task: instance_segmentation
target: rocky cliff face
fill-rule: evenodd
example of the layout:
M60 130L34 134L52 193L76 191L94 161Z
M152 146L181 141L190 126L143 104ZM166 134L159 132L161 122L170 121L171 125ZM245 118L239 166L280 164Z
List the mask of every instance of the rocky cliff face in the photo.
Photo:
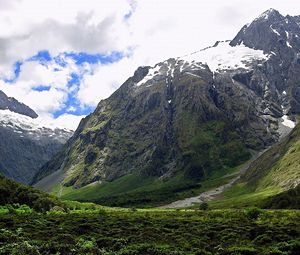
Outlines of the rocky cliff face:
M38 169L52 157L62 146L73 133L73 132L69 130L57 129L43 126L40 122L40 120L35 112L27 106L19 102L13 98L8 98L4 93L0 91L0 173L11 179L27 184L31 182Z
M81 187L97 181L110 180L132 173L155 176L161 179L167 179L180 173L189 178L201 180L209 176L212 171L237 165L249 157L248 149L259 150L273 143L294 127L294 115L300 112L299 99L300 62L298 58L300 51L298 17L284 17L274 10L269 10L249 25L244 27L232 41L218 42L213 46L187 56L169 59L152 67L141 67L109 98L100 102L95 112L83 120L73 136L54 160L44 165L34 181L59 170L63 176L62 184L66 186Z

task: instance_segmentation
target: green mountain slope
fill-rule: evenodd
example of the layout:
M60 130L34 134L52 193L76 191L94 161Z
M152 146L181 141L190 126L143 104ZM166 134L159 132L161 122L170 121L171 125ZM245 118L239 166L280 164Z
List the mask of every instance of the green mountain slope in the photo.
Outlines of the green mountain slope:
M273 146L250 165L248 171L242 176L240 181L234 186L225 191L223 199L210 203L214 207L235 207L251 205L256 205L275 208L284 207L278 203L286 203L285 207L294 208L300 199L298 190L300 181L300 122L290 134L279 143ZM291 201L279 202L283 199L288 200L290 199ZM292 201L297 201L294 206ZM281 193L283 195L276 195ZM289 192L286 190L292 190Z
M300 182L300 124L298 124L291 133L279 144L275 145L252 164L248 172L244 175L242 180L246 181L248 185L254 188L258 191L263 190L267 188L272 188L279 187L284 190L296 187Z

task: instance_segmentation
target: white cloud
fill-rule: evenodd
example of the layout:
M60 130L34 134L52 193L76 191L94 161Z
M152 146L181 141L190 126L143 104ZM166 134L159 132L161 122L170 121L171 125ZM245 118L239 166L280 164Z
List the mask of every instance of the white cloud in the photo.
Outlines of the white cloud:
M0 85L0 89L9 96L15 97L16 99L32 108L34 110L40 115L53 112L60 109L64 104L67 97L67 93L58 89L52 88L48 91L37 91L28 89L29 85L26 83L20 83L16 86L8 85L1 82Z
M55 119L50 115L45 115L41 116L41 119L42 121L46 126L64 128L71 130L76 130L76 129L79 124L81 120L81 119L85 117L86 116L82 115L79 116L65 113L65 114L60 115L59 117Z
M30 0L24 0L2 11L0 21L0 53L0 64L5 65L11 65L16 61L33 55L38 51L46 49L55 55L64 51L81 51L93 53L104 52L115 50L123 50L128 46L125 32L127 24L123 22L123 16L130 11L130 6L126 1L120 0L107 1L89 0L68 0L64 1L56 0L46 0L42 1Z
M73 63L68 60L69 64L64 67L59 66L53 61L47 63L47 65L44 65L36 61L23 62L20 70L20 74L16 81L12 83L6 83L2 81L0 85L0 89L9 95L26 104L36 111L39 114L53 112L60 109L63 105L68 96L69 90L67 86L68 81L71 79L71 73L80 69ZM50 89L41 91L35 90L41 86L48 87Z
M100 100L109 97L131 74L134 58L126 57L121 60L107 65L99 65L95 67L92 73L85 75L81 82L81 85L77 95L78 100L81 102L82 106L96 106Z
M31 91L23 98L23 102L31 107L40 114L51 112L53 112L56 110L60 109L66 99L67 95L65 92L55 89L56 88L52 88L48 91Z
M70 106L67 110L67 112L76 112L76 108L74 106Z
M250 21L266 9L272 7L276 8L285 13L296 14L296 0L281 1L277 0L268 1L232 0L228 1L212 0L201 1L197 0L176 1L172 0L141 0L137 1L113 0L64 0L45 0L41 1L31 0L15 1L1 1L0 32L1 64L12 63L16 60L30 56L40 50L47 49L55 55L60 52L67 51L83 51L93 53L104 53L114 50L125 50L130 46L137 45L150 51L147 57L158 56L163 57L195 50L207 45L219 39L230 39L243 24ZM129 20L124 20L124 15L128 13L134 7L134 13Z
M57 65L52 63L48 65L42 65L34 60L30 62L25 62L21 67L21 72L17 82L26 82L32 88L37 87L41 85L48 85L54 88L59 88L64 89L67 83L70 78L70 73L72 70L72 68L62 68ZM55 71L54 70L55 68L59 68Z

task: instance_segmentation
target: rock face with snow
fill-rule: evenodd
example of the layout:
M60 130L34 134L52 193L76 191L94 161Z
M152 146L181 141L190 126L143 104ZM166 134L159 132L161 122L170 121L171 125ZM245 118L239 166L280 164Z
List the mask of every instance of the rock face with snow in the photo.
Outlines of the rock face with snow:
M44 166L36 177L36 181L49 174L60 171L63 175L62 184L66 186L81 187L96 181L112 180L130 173L154 176L163 179L171 178L179 173L188 178L205 178L213 171L228 166L234 166L247 158L247 149L259 150L277 141L281 136L291 130L294 125L294 115L300 112L299 102L300 56L298 36L300 36L298 17L283 17L277 11L269 10L240 31L234 40L218 42L213 46L186 56L169 59L152 67L141 67L109 98L100 102L94 113L84 119L63 150Z
M0 110L5 110L7 109L13 112L18 113L23 115L28 116L32 118L37 118L38 116L31 108L22 103L18 102L15 98L9 97L7 97L7 96L4 92L0 91Z
M274 98L274 101L281 102L285 113L290 114L300 114L300 88L299 84L300 66L300 35L299 16L293 17L289 15L285 17L281 15L277 10L270 9L253 21L250 25L244 26L234 39L229 43L232 46L244 45L251 48L261 50L265 53L271 54L269 61L266 64L263 71L265 76L264 80L260 83L265 94L263 98ZM249 80L248 84L251 86L255 81L254 80L255 76L252 75ZM272 107L268 109L272 111ZM274 108L273 113L276 111Z
M37 115L32 109L13 98L8 98L4 93L0 91L0 103L1 107L0 114L0 173L11 179L27 184L31 183L33 177L41 166L51 158L55 154L73 133L72 131L50 127L45 127Z

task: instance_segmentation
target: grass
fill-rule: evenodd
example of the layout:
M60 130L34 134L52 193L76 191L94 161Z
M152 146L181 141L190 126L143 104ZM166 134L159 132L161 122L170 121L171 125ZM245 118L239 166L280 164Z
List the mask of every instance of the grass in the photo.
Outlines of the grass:
M299 181L300 163L300 140L294 143L287 151L274 165L266 176L259 181L258 189L264 189L267 187L276 187L280 186L284 187L286 186L289 188L294 185L292 183L297 181L297 178Z
M106 125L108 121L106 120L107 121L102 121L96 125L85 129L81 132L84 134L85 134L89 132L94 132L102 128Z
M283 189L288 189L294 187L296 183L299 179L300 163L300 122L289 135L281 142L273 146L254 162L253 163L243 178L243 181L248 183L249 186L254 187L257 191L261 191L266 189L279 187Z
M66 187L62 185L59 183L55 185L54 185L52 189L51 193L56 196L59 197L63 196L73 191L74 189L71 187Z
M171 254L175 255L242 254L275 254L296 255L300 248L300 211L292 210L278 210L274 211L254 209L240 210L215 210L209 211L187 210L114 209L108 208L92 209L88 203L87 208L78 210L72 210L68 213L57 213L39 214L35 213L21 214L0 214L0 254L20 255L27 254L62 254L66 255L85 254L126 255L166 255Z
M56 195L60 188L63 187L62 198L68 200L89 201L112 206L131 206L146 207L157 206L188 197L194 196L210 189L224 184L230 181L233 177L233 176L243 165L238 167L225 169L221 171L214 171L207 180L200 182L195 182L187 179L182 175L178 175L167 181L163 181L153 177L149 177L133 174L127 175L111 182L98 183L78 189L66 188L62 186L56 188L52 191Z
M232 192L231 191L230 189L225 192L224 197L224 198L217 200L216 200L209 202L209 207L213 209L228 208L245 208L251 206L260 206L264 200L277 194L282 190L278 189L267 189L262 191L256 192L243 193L243 190L240 190L237 185L236 187L232 188L237 190L230 195L232 196L228 196L228 192ZM226 194L227 191L227 196Z

